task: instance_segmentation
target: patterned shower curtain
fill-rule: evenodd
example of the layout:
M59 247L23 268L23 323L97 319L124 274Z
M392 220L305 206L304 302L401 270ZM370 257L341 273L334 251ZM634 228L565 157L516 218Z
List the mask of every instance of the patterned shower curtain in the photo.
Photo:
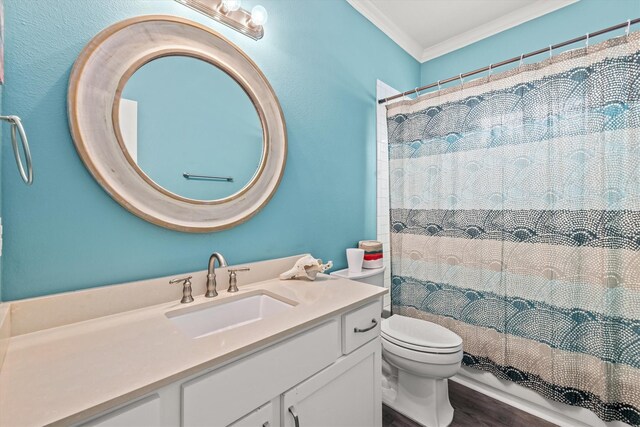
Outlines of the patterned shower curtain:
M532 389L547 398L593 410L602 420L640 424L640 32L589 47L566 52L536 64L525 65L415 99L388 105L393 313L437 322L464 338L464 364Z

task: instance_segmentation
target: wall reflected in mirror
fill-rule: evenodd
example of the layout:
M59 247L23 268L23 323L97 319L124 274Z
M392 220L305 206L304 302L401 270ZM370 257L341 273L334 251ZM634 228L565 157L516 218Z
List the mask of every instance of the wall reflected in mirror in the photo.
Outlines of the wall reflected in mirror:
M241 86L224 71L205 61L187 56L167 56L150 61L138 69L124 85L117 111L122 142L132 160L148 178L167 191L185 198L207 201L217 200L231 196L238 192L250 182L258 170L263 157L263 133L261 121L251 100ZM185 177L185 173L195 176L190 179Z

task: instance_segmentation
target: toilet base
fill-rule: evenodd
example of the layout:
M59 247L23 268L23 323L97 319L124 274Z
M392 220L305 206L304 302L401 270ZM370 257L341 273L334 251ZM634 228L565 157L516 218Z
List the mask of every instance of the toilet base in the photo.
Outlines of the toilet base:
M388 372L385 373L385 386L382 395L384 404L422 425L426 427L448 427L452 421L454 412L449 400L447 379L436 379L417 376L397 369L397 378Z

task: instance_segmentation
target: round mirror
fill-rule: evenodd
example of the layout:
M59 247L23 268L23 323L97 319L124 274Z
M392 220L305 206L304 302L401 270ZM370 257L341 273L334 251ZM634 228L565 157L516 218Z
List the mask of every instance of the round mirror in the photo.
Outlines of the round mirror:
M198 23L177 17L152 15L132 18L112 25L95 36L81 52L71 72L68 95L68 112L70 128L78 154L92 175L111 197L132 213L157 225L186 232L207 232L230 228L250 219L271 200L282 178L286 162L287 138L283 113L273 89L259 68L243 51L219 34Z
M206 61L188 56L165 56L151 61L138 68L126 81L119 97L115 123L120 129L122 147L142 175L161 190L182 198L206 201L224 199L241 191L256 175L263 157L263 130L256 108L241 86L227 73Z

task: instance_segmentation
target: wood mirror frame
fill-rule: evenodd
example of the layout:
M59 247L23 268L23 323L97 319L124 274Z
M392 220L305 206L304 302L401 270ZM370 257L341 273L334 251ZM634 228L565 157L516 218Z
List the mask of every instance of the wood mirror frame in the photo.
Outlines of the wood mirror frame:
M285 168L287 149L287 138L285 121L279 102L267 79L257 66L242 50L218 33L198 23L177 17L152 15L133 18L112 25L95 36L82 51L72 69L68 93L68 114L73 141L82 160L93 176L109 195L129 211L150 222L171 229L188 232L209 232L229 228L248 220L269 202L280 182ZM238 192L223 199L207 201L185 198L165 190L150 179L135 163L124 146L118 122L118 109L121 91L129 77L140 67L152 60L171 55L194 57L208 62L224 71L241 86L254 104L262 125L263 135L263 150L261 164L250 182Z

